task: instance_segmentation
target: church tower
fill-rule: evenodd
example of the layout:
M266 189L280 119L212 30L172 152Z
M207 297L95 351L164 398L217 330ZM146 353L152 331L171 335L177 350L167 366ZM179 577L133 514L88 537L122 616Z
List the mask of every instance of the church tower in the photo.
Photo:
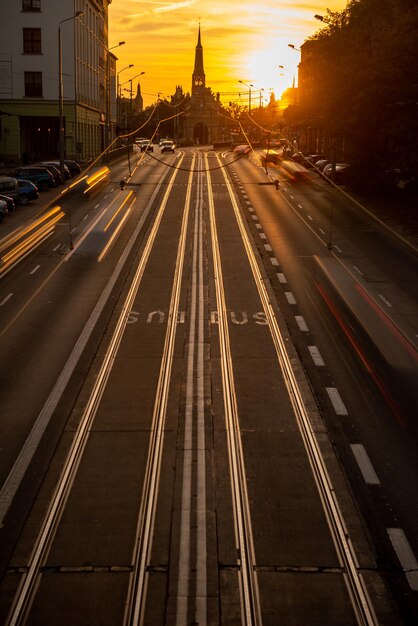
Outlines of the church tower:
M196 48L195 57L195 62L194 69L192 77L192 95L203 92L205 87L205 76L203 62L203 48L201 42L200 22L199 24L198 41Z

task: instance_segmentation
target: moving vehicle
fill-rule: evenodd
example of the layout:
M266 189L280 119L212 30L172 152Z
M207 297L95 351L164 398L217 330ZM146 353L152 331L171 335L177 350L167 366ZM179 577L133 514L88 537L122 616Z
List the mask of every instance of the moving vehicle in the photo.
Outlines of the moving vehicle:
M141 152L146 151L147 151L153 152L153 145L151 141L152 140L144 139L146 140L142 140L138 145L140 146L141 150Z
M29 201L38 199L39 195L38 188L31 182L27 180L23 179L18 179L19 195L19 201L22 205L26 205Z
M174 153L175 147L174 142L170 140L163 141L165 142L160 143L160 147L161 153L166 152L170 152Z

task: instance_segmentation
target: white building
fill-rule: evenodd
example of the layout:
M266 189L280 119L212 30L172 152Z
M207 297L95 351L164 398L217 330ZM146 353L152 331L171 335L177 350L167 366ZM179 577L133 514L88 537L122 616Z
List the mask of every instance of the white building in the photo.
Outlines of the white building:
M0 161L5 163L30 162L46 158L59 158L59 30L61 34L65 142L66 158L87 159L97 156L108 143L109 135L107 127L115 126L116 120L111 118L115 99L115 56L108 51L108 7L112 0L0 0ZM75 17L77 11L84 11L82 15Z

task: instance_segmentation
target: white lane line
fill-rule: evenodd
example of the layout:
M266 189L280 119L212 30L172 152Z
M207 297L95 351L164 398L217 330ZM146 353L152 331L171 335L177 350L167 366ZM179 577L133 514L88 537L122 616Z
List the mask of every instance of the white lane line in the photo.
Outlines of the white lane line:
M392 544L402 567L405 573L408 583L412 590L418 591L418 562L406 537L402 529L398 528L388 528L387 531Z
M95 205L94 209L95 209L99 208L100 204L99 203Z
M262 240L266 240L267 239L267 235L266 237L265 233L261 233L263 232L259 233L259 235Z
M379 294L379 297L388 307L392 308L392 304L381 294Z
M61 244L59 244L53 248L53 252L55 252L59 249Z
M353 267L358 274L362 276L364 276L363 272L356 266L353 265Z
M297 303L293 293L291 292L285 292L285 295L287 300L289 304L294 305Z
M287 283L287 280L284 274L279 272L278 271L277 276L278 278L280 283Z
M333 387L327 387L326 390L330 399L334 409L337 415L348 415L348 412L345 406L337 389Z
M258 223L257 222L256 227L257 229L261 230L262 229L262 225Z
M259 220L258 219L258 216L256 215L252 215L252 219L255 221Z
M308 346L308 349L315 365L321 367L321 366L325 366L325 363L323 359L317 346Z
M251 213L254 213L254 208L251 206L249 206L248 209Z
M312 216L308 214L307 216L309 220L313 221L313 217Z
M30 275L32 275L40 269L41 265L37 265L30 273Z
M367 484L376 485L380 485L380 481L376 473L370 460L366 450L362 444L351 444L350 446L357 462L364 479Z
M272 265L275 266L279 266L278 260L274 257L271 257L270 260Z
M293 200L294 199L293 195L290 194L290 198Z
M342 250L335 244L334 243L334 248L340 253L342 253Z
M326 234L324 230L321 228L319 228L319 230L323 236L324 235Z
M269 244L265 244L264 247L267 252L272 252L272 248Z
M0 306L3 306L13 295L13 293L9 293L0 303Z
M309 329L303 316L298 316L300 315L296 316L295 315L295 319L300 331L303 332L309 332Z
M303 206L300 204L296 205L301 209L303 209Z

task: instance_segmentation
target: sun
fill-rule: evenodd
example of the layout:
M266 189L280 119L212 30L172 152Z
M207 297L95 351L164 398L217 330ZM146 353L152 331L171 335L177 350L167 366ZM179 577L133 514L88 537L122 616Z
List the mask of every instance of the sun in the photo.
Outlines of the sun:
M271 91L273 91L277 99L288 88L292 86L295 74L297 76L297 65L300 59L294 54L289 54L287 44L280 40L272 42L269 48L255 50L249 53L245 62L246 70L248 73L246 83L253 84L254 98L255 104L257 99L261 94L262 101L268 100Z

